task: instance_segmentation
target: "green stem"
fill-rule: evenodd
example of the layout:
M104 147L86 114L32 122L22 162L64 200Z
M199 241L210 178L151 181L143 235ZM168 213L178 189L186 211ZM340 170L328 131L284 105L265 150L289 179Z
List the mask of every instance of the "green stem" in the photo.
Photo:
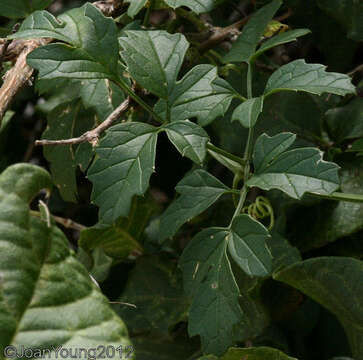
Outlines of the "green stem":
M207 149L209 149L221 155L242 165L242 166L244 165L244 161L243 159L228 152L214 145L210 142L208 142L207 145Z
M154 0L150 0L148 8L147 8L145 16L143 22L143 26L147 27L148 26L151 12L154 5Z
M241 179L241 174L237 173L234 176L233 180L232 189L234 190L238 189L238 185ZM232 196L234 204L237 208L238 202L238 197L236 193L232 193Z
M252 65L251 63L248 63L247 81L247 95L248 99L252 98Z
M331 193L333 194L328 195L313 193L307 193L310 195L321 198L329 200L342 201L359 203L363 203L363 195L361 194L355 194L336 192Z
M114 81L119 87L127 93L130 97L147 111L156 121L160 123L164 123L164 121L160 116L156 114L150 106L146 103L135 93L132 90L122 79L118 79L117 82L115 79Z

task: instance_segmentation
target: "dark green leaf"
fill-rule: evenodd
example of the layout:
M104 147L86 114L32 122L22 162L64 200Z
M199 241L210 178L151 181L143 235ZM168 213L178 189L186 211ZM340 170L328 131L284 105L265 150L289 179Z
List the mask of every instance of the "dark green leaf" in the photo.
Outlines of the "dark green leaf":
M39 77L48 79L57 78L89 79L102 78L118 78L118 53L117 30L115 23L111 18L107 18L93 5L88 3L80 8L73 9L60 16L58 20L52 15L45 11L36 12L26 19L20 29L12 38L26 38L49 37L64 41L71 45L57 43L38 48L28 55L27 60L29 65L39 70Z
M92 281L87 271L76 259L65 236L58 228L30 215L27 203L43 188L50 188L51 184L50 178L46 171L33 165L25 164L17 164L6 169L0 176L0 235L1 239L0 264L1 283L0 296L0 350L3 355L5 346L12 345L19 349L49 349L55 358L54 347L63 346L69 348L108 346L130 345L125 326L118 316L108 307L107 300Z
M363 156L363 138L355 141L352 145L347 151L350 152L355 152L359 153L356 155L361 156Z
M174 9L178 7L185 6L190 8L193 12L197 14L201 13L205 13L210 11L217 5L218 1L216 0L201 0L197 1L189 0L165 0L165 1L168 5Z
M180 181L176 187L176 191L181 194L166 210L161 217L160 224L160 241L162 241L169 237L174 236L180 226L192 218L200 214L215 202L220 196L229 191L229 188L227 187L217 179L204 170L195 170L181 181Z
M126 123L116 125L110 128L96 149L97 157L88 172L88 176L93 184L92 199L96 204L100 206L100 221L106 223L111 223L121 216L127 216L130 208L132 197L135 195L141 195L147 190L150 176L154 170L155 155L157 135L156 128L150 125L141 123Z
M323 93L331 93L339 95L354 94L355 92L355 88L352 84L349 76L344 74L329 72L325 71L326 66L319 64L307 64L304 60L299 59L282 66L272 74L267 83L264 94L269 95L275 92L282 91L302 91L320 95Z
M292 143L295 139L295 135L290 133L283 133L270 137L263 133L258 139L256 143L253 158L255 169L254 175L246 182L250 186L256 186L265 190L278 189L284 192L294 198L301 198L305 192L313 192L321 194L329 194L338 189L339 185L338 171L339 167L333 163L324 161L320 150L316 148L301 148L288 151L285 151Z
M297 359L286 355L286 354L281 351L277 349L261 346L263 347L236 348L230 348L225 355L220 358L220 360L239 360L243 359L254 360L297 360Z
M293 265L276 274L274 278L298 289L318 302L336 315L345 329L351 346L354 358L359 359L363 356L363 344L361 340L363 336L363 283L361 280L363 276L363 262L352 258L336 257L322 257L307 260Z
M363 101L361 98L357 97L344 106L331 109L326 112L324 120L327 125L327 129L331 138L337 142L341 142L347 139L354 139L363 136Z
M189 45L184 36L180 34L170 34L165 31L125 31L127 37L118 38L123 49L121 54L127 65L131 75L140 85L161 98L167 99L173 89L187 49Z
M254 60L266 51L276 46L298 40L296 39L312 32L308 29L295 29L297 30L293 30L282 33L275 36L274 36L263 43L253 56L252 59Z
M155 105L155 110L162 118L167 118L168 105L170 109L170 120L175 121L189 119L197 116L198 122L202 127L213 121L216 117L224 115L228 108L232 99L236 94L235 90L224 80L218 77L217 68L211 65L204 64L196 66L185 75L181 80L177 82L173 90L169 95L168 101L161 100Z
M164 126L166 132L169 139L183 156L186 156L198 164L201 164L204 160L207 152L206 145L209 141L209 137L207 133L199 126L187 120L182 121L178 121L170 123Z
M243 127L249 128L254 127L263 108L263 102L264 98L262 97L255 98L249 99L239 105L234 111L232 115L231 121L238 120Z
M272 19L274 15L281 5L283 1L279 0L274 0L259 10L255 13L244 27L242 32L238 39L233 44L231 49L228 54L224 58L224 62L249 62L251 58L254 54L257 46L261 39L268 24Z
M33 1L25 0L14 0L10 1L6 0L0 0L0 16L7 17L13 19L23 18L30 14L34 11L43 9L49 6L52 2L52 0L31 0Z
M176 262L157 256L149 256L140 258L129 276L125 289L118 300L121 304L117 306L117 312L124 320L128 326L131 332L136 334L148 331L156 331L166 336L174 325L186 319L188 309L189 305L188 300L183 293L182 283L180 273L177 268ZM133 304L135 307L122 304L122 303Z

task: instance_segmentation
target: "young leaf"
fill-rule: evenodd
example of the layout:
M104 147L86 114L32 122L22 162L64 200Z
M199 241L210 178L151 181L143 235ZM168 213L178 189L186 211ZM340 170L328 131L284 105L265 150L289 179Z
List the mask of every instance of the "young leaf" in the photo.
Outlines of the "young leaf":
M352 84L349 76L344 74L325 71L326 66L319 64L307 64L304 60L299 59L282 66L272 74L267 83L264 93L266 97L278 91L302 91L320 95L325 92L339 95L354 94L355 92L355 88Z
M229 253L234 260L245 273L252 276L266 276L271 272L272 266L272 257L270 252L266 245L266 241L269 237L269 234L267 230L263 225L252 218L248 215L240 215L234 219L231 228L230 236L228 239L228 249Z
M17 164L6 169L0 176L0 271L1 277L0 300L0 351L4 354L4 348L9 345L15 346L20 353L21 349L49 349L51 357L55 358L54 348L60 346L74 349L79 347L116 346L130 344L125 326L118 316L111 310L106 299L92 281L87 271L76 259L65 236L58 228L30 215L28 204L41 188L49 189L51 185L49 174L43 169L30 164Z
M180 260L180 265L183 271L184 285L186 291L194 298L190 310L188 328L190 336L201 335L202 347L204 353L213 353L217 355L222 355L233 342L233 329L236 324L241 321L243 314L238 302L239 290L226 252L227 248L227 243L226 239L229 234L228 230L223 228L209 228L197 234L185 249Z
M228 54L224 58L224 62L249 62L251 58L254 54L259 43L269 22L282 4L282 0L273 0L253 14L249 21L244 27L242 32L238 38L233 44L231 49Z
M189 45L184 36L180 34L170 34L165 31L125 31L126 36L119 38L120 44L122 48L121 55L127 64L128 70L133 78L142 86L154 94L162 98L167 99L175 85L178 73L182 64L187 49Z
M13 19L23 18L35 11L43 9L49 6L52 2L52 0L31 0L33 1L25 0L16 0L12 1L4 0L0 0L0 16L2 16Z
M253 61L258 57L268 50L276 46L291 42L297 40L297 38L308 34L312 32L308 29L295 29L297 30L293 30L282 33L275 36L274 36L263 43L258 49L251 59Z
M169 139L183 156L186 156L196 163L201 164L204 160L207 152L206 145L209 141L209 137L205 130L199 126L187 120L182 121L178 121L170 123L164 126L166 132Z
M284 133L272 137L262 134L258 139L256 143L253 158L255 166L255 174L247 181L248 187L256 186L265 190L278 189L284 192L290 196L297 199L302 197L305 192L313 192L321 194L330 194L339 188L338 165L323 160L321 151L316 148L302 148L286 151L286 148L290 146L294 139L294 134Z
M250 275L262 276L267 275L271 268L271 255L265 242L269 235L266 229L260 224L247 215L239 215L233 222L231 228L211 228L204 230L195 236L185 249L180 260L180 265L183 271L185 289L193 298L189 316L189 332L191 336L200 334L202 342L202 347L205 353L213 353L221 356L233 342L234 325L243 320L244 315L238 302L239 290L227 254L227 250L239 266Z
M241 124L243 126L247 128L253 127L256 123L259 115L262 111L263 107L263 103L264 97L258 97L256 98L249 99L239 105L234 111L232 115L231 120L232 121L238 120Z
M363 336L363 315L362 311L363 303L363 266L363 262L352 258L336 257L320 257L306 260L302 262L296 263L276 274L274 278L298 289L309 296L335 314L343 326L347 334L350 343L354 358L359 359L363 353L363 343L361 340Z
M160 240L161 242L167 238L174 236L180 226L192 218L198 215L214 203L220 196L229 191L229 188L207 172L201 169L194 171L179 182L175 188L178 193L181 194L167 209L161 216L160 225Z
M228 108L232 99L236 94L235 90L224 80L218 77L216 66L205 64L196 66L191 70L179 81L175 85L167 100L159 100L155 107L155 111L163 118L167 118L168 106L170 110L170 121L186 120L196 116L201 127L207 125L217 117L224 115Z
M95 149L98 156L88 171L88 178L93 182L92 201L100 206L100 221L108 224L114 222L119 216L127 216L130 208L132 197L135 195L141 195L147 190L149 179L154 169L157 134L157 128L147 124L139 123L134 123L117 124L108 130L105 137L101 140L99 146Z
M201 13L205 13L210 11L217 5L218 1L214 0L200 0L196 1L192 0L165 0L165 1L168 5L174 9L178 7L185 6L190 8L193 12L197 14Z
M98 78L118 78L118 54L117 29L114 21L110 18L105 17L97 8L89 3L79 8L73 9L60 16L58 21L53 15L45 11L36 12L26 19L18 32L10 38L26 38L49 37L64 41L71 45L57 43L38 48L28 55L27 60L29 65L39 70L39 77L48 79L55 78L91 79Z

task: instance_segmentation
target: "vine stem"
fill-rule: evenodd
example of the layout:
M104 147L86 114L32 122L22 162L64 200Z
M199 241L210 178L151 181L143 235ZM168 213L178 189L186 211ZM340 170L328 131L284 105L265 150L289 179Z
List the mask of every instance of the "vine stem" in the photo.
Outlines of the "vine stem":
M50 216L56 221L54 222L56 222L60 224L66 228L75 229L73 230L81 231L87 228L87 227L76 222L70 219L68 219L53 215ZM30 210L30 213L32 216L41 217L40 211Z
M247 183L248 178L250 174L250 160L252 152L254 127L249 128L248 136L243 159L245 164L244 167L244 177L243 175L244 183L240 193L240 197L229 227L231 227L233 221L235 217L239 215L244 205L247 195L248 190ZM247 82L247 94L249 100L253 96L252 89L252 65L249 61L248 65Z
M208 142L207 145L207 149L208 149L223 156L240 164L243 166L244 165L244 161L242 158L232 154L214 145L210 142Z

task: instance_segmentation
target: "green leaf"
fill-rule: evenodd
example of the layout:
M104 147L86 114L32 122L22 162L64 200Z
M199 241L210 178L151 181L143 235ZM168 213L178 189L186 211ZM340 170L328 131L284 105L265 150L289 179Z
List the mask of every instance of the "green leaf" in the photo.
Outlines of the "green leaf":
M362 18L363 14L363 6L362 2L353 0L347 0L343 1L337 0L318 0L317 5L329 15L336 20L345 27L348 33L348 38L352 39L356 41L363 41L362 31L363 32Z
M272 256L266 244L267 239L270 237L266 228L260 223L247 215L240 215L233 220L229 237L226 241L228 242L228 247L229 253L233 259L246 274L253 276L266 276L271 272L272 266Z
M99 146L95 149L98 156L88 171L88 178L93 182L92 201L100 206L100 210L99 217L101 221L108 224L114 222L119 216L127 216L130 208L132 197L135 195L141 195L147 190L149 179L154 169L157 135L157 128L147 124L139 123L126 123L113 126L106 132L106 136L101 140Z
M196 163L198 164L202 164L205 158L207 150L206 149L206 145L209 141L209 137L205 130L199 126L187 120L182 121L178 121L168 124L163 127L165 130L169 139L183 156L186 156Z
M220 196L229 191L229 188L227 187L212 175L202 169L194 171L181 180L177 185L175 189L180 195L167 209L162 215L160 221L160 242L170 237L173 237L182 224L201 213L214 203Z
M280 350L268 347L262 346L260 347L236 348L230 348L225 355L223 355L219 360L239 360L243 359L254 360L296 360L298 359L288 356Z
M161 99L155 106L155 112L165 119L168 117L168 105L170 110L170 121L184 120L196 117L200 126L205 126L212 122L216 117L224 115L230 105L232 98L236 96L235 90L224 80L218 77L217 67L207 64L202 64L196 66L187 73L181 80L177 82L167 101Z
M196 14L209 12L210 11L218 4L218 0L200 0L196 1L190 0L165 0L166 4L173 8L174 9L180 7L185 6L191 9Z
M249 128L254 127L263 108L263 102L264 98L262 97L255 98L249 99L239 105L234 111L232 115L231 120L232 121L238 120L243 127Z
M352 145L347 151L350 152L355 152L359 153L356 155L361 156L363 156L363 138L355 141Z
M10 1L6 0L0 0L0 16L7 17L13 19L23 18L30 14L36 10L41 10L49 6L52 2L52 0L31 0L33 1L25 0L14 0Z
M183 271L185 289L193 298L189 316L189 336L201 335L203 352L219 355L223 354L234 341L234 326L244 320L244 315L239 304L239 290L227 254L227 250L240 268L250 275L261 276L267 275L271 268L271 255L266 245L266 241L269 235L266 229L259 223L247 215L240 215L235 218L230 228L211 228L204 230L195 236L185 249L180 260L180 265Z
M299 59L282 66L272 74L268 81L264 92L266 97L275 92L282 91L302 91L320 95L325 92L339 95L354 94L355 92L355 88L352 84L349 75L325 71L326 66L319 64L307 64L304 60Z
M39 78L43 79L62 78L83 79L118 78L118 54L117 29L114 21L110 18L105 17L98 9L88 2L84 6L69 11L57 18L45 11L36 12L26 19L17 33L10 38L26 38L49 37L64 41L70 45L57 43L38 48L28 55L27 61L30 66L39 70Z
M91 127L93 120L82 111L81 103L77 100L72 102L63 104L55 108L47 117L48 125L42 136L43 139L54 140L65 139L79 136ZM50 168L53 180L58 188L63 199L66 201L76 202L77 193L76 172L77 163L75 157L75 150L73 145L63 145L61 146L45 146L43 150L45 158L50 162Z
M252 61L253 61L258 57L268 50L274 47L297 40L297 38L308 34L312 32L308 29L297 29L295 30L287 31L272 37L263 43L252 57Z
M133 78L142 86L154 94L166 100L173 89L187 49L189 45L184 36L180 34L170 34L165 31L125 31L126 37L120 37L119 39L122 49L121 54L127 65L127 68Z
M127 10L127 14L129 17L134 18L139 12L145 6L147 2L147 0L126 0L125 2L130 4Z
M20 352L21 348L49 349L54 357L55 353L53 349L61 346L69 348L108 346L130 345L125 326L118 316L111 310L106 299L92 281L87 271L76 259L65 236L58 228L30 215L28 203L42 188L49 188L51 184L49 174L41 168L27 164L17 164L6 169L0 176L0 235L1 239L0 264L1 285L0 294L0 350L3 354L5 346L14 345Z
M276 274L274 278L298 289L322 305L335 314L343 326L349 339L354 358L359 359L363 357L363 344L361 340L363 336L363 283L361 280L363 276L363 262L352 258L336 257L322 257L307 260L293 265Z
M271 137L263 133L257 140L254 151L253 158L255 169L254 175L249 179L247 183L249 187L256 186L265 190L278 189L286 193L291 197L298 199L306 192L312 192L322 194L329 194L338 189L339 185L338 171L339 167L333 163L324 161L320 150L316 148L301 148L288 151L285 151L292 143L295 139L295 135L290 133L282 133Z
M255 13L252 16L248 22L244 27L241 34L233 44L231 49L228 54L224 58L224 62L249 62L251 58L254 54L268 24L271 20L276 12L282 4L282 0L274 0L260 9Z
M161 333L165 336L168 336L169 332L173 326L182 321L185 321L189 304L188 300L183 293L182 283L180 273L177 268L177 264L166 257L158 256L148 256L138 259L134 268L129 275L126 286L122 294L117 300L121 303L115 307L116 312L122 317L132 333L138 334L152 331ZM124 303L131 304L137 307L126 306L122 303Z
M331 109L326 112L324 118L328 133L332 140L336 142L340 143L345 140L349 139L353 139L363 137L363 123L362 119L363 115L363 102L361 98L357 97L344 106Z
M185 249L180 260L180 265L183 271L184 285L186 291L193 296L193 301L190 309L189 316L188 328L190 336L201 335L202 347L204 353L213 353L219 355L223 354L229 346L233 344L233 327L240 322L243 315L242 311L238 303L239 291L235 278L232 272L231 265L227 255L227 243L225 240L228 235L228 231L223 228L209 228L201 232L195 236Z

